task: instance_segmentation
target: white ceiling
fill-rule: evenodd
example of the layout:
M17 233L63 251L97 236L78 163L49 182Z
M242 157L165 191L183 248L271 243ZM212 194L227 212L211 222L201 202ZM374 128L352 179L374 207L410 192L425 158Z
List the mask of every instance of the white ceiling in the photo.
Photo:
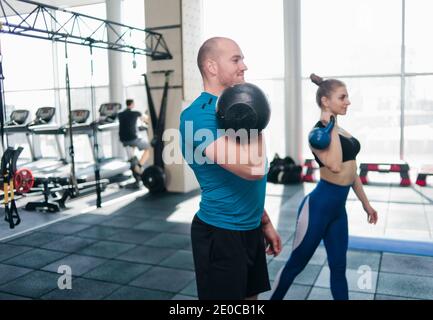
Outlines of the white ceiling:
M61 8L70 8L70 7L86 5L98 3L105 2L104 0L36 0L36 2ZM7 16L15 14L5 2L9 3L11 6L21 14L24 14L29 12L35 8L35 5L29 4L15 0L0 0L2 4ZM3 16L3 12L0 10L0 16Z
M71 7L85 5L98 3L105 2L104 0L50 0L43 0L41 1L35 1L38 2L43 3L45 4L63 8L67 7Z
M38 2L48 4L52 6L58 7L62 7L63 8L67 6L70 7L74 7L81 6L89 4L105 2L104 0L54 0L48 1L50 0L47 0L43 1L35 1Z

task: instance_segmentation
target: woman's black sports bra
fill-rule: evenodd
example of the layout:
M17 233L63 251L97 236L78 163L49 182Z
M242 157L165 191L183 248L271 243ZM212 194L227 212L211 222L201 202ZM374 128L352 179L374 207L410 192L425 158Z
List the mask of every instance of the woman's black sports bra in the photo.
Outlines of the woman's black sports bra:
M344 162L352 160L356 160L356 156L359 152L361 147L359 141L355 138L353 137L349 138L339 134L342 150L342 161ZM313 154L315 158L320 167L324 167L324 165L317 156L316 156L313 151ZM325 128L325 125L320 121L318 121L314 127Z

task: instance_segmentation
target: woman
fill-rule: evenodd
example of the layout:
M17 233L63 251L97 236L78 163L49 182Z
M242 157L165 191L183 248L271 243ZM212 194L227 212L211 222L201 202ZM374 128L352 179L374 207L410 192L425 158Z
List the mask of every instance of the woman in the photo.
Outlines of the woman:
M364 192L363 187L357 172L356 156L360 150L360 143L346 131L338 126L337 117L345 115L350 102L345 84L339 80L333 79L324 80L313 73L309 78L319 87L316 94L316 101L321 110L321 116L315 127L325 128L332 115L336 121L331 133L331 143L326 149L320 150L310 147L320 167L320 180L315 189L303 199L298 212L297 226L291 255L285 266L281 269L274 283L274 288L271 298L273 300L283 299L294 279L304 268L323 238L331 274L331 289L334 300L348 300L348 287L345 274L346 268L346 255L348 244L348 225L345 204L351 186L362 204L370 223L376 224L378 218L376 210L372 208Z

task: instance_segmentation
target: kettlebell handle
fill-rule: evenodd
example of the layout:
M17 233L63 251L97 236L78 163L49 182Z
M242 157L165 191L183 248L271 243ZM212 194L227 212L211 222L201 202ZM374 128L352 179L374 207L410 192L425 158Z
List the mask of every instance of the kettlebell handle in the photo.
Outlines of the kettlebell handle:
M335 117L332 115L330 118L330 120L325 129L326 133L330 133L332 130L335 124Z

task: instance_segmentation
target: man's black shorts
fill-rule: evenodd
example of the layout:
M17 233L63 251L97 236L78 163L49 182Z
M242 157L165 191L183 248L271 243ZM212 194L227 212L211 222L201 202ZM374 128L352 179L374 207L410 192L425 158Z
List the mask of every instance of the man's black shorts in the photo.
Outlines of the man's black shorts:
M200 300L218 299L227 300L242 300L266 291L270 290L270 286L265 252L264 237L260 226L254 230L244 231L238 231L228 230L212 226L204 222L195 216L192 223L191 230L192 248L195 267L198 296Z

